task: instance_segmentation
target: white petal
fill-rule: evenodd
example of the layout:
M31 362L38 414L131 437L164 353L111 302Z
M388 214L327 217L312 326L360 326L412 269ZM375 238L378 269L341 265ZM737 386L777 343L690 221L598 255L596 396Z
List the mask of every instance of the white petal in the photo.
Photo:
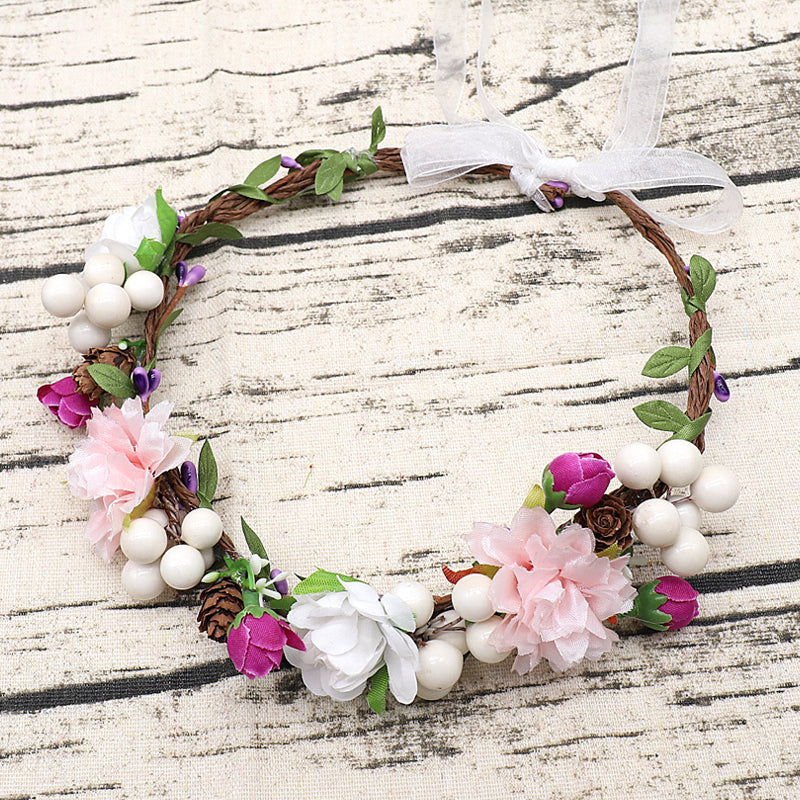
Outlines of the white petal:
M396 627L404 631L415 631L416 624L412 610L404 600L390 593L386 593L381 599L381 603L390 622Z
M356 647L359 635L357 618L353 616L339 616L327 621L321 626L311 632L310 637L313 644L323 652L333 655L340 655Z
M386 618L386 614L375 589L365 583L357 582L345 582L345 586L348 593L348 598L351 606L361 614L375 620L381 620Z
M387 648L383 655L389 674L389 689L398 702L405 704L413 703L417 693L416 667L408 660L402 658Z

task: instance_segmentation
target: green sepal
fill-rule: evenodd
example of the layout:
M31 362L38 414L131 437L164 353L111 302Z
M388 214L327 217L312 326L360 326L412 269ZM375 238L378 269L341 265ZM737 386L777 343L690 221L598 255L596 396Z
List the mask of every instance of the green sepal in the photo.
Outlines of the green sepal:
M711 416L710 410L693 421L692 419L673 434L668 441L672 439L683 439L688 441L692 441L697 438L706 426Z
M166 245L157 240L144 237L134 254L141 268L148 271L154 271L161 261L166 249Z
M657 351L649 358L642 371L643 376L655 378L664 378L676 373L688 365L690 357L690 352L689 348L675 346L663 347Z
M155 193L156 199L156 209L162 242L167 243L171 241L176 231L178 224L178 217L177 213L163 198L161 188L158 188Z
M667 630L672 618L670 614L660 611L660 607L668 600L667 596L658 593L654 590L660 579L656 579L640 586L631 610L621 616L629 617L637 620L652 630L661 631Z
M328 194L334 191L343 181L343 177L346 166L346 160L343 153L334 151L331 155L324 157L319 167L315 176L315 193L318 195Z
M691 349L688 361L688 369L690 375L698 368L711 345L712 335L712 330L708 329L697 339Z
M545 494L541 486L535 483L531 488L523 503L523 507L531 508L540 507L545 507Z
M343 591L342 582L360 582L352 577L330 572L319 569L303 580L294 588L294 595L330 592L338 592Z
M388 669L385 663L372 676L370 682L370 689L367 696L367 701L373 712L380 715L384 713L386 709L386 696L389 686L389 678Z
M251 553L259 556L263 559L268 559L268 556L261 540L249 525L242 516L241 521L241 527L248 547Z
M106 392L114 397L125 399L137 397L137 394L132 379L116 366L100 363L88 365L88 372L97 385Z
M384 140L386 132L385 123L382 114L382 110L379 105L373 112L371 120L371 143L369 148L369 152L374 155L378 149L378 145Z
M281 156L278 155L264 161L254 168L243 181L243 184L250 186L259 186L265 183L275 176L280 168L281 164Z
M673 404L662 400L652 400L634 407L633 410L637 417L647 426L655 429L676 432L680 430L691 421L687 415Z
M210 442L207 438L203 444L200 453L197 466L198 476L198 497L202 496L205 500L212 501L217 488L218 476L218 470L216 460L213 453Z
M545 500L544 507L547 512L550 513L557 508L568 510L577 510L581 506L566 503L565 499L566 495L566 491L556 492L553 487L554 477L547 466L543 472L542 485Z
M251 616L255 618L259 618L267 614L280 621L281 617L270 608L258 605L252 604L250 605L246 605L236 616L229 629L238 628L241 623L246 616Z
M177 241L184 242L194 245L200 244L209 238L225 239L229 240L242 238L241 232L233 226L219 223L206 223L195 231L179 234L175 237Z
M693 255L690 260L690 277L694 293L694 300L698 304L705 310L706 303L711 296L715 288L716 282L716 274L714 269L706 259L698 255Z

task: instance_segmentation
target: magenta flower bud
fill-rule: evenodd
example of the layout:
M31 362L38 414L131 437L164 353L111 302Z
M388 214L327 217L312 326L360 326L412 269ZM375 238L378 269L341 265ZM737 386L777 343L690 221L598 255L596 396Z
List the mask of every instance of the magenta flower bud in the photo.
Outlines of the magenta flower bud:
M699 593L684 579L673 576L659 578L653 590L658 594L666 596L667 600L657 609L673 618L667 625L667 630L676 630L687 626L699 613L699 605L697 600Z
M281 166L288 169L302 169L302 165L294 159L290 157L286 156L282 156L281 161Z
M727 402L730 398L730 391L726 382L723 376L715 371L713 372L714 381L714 395L719 402Z
M238 625L234 622L228 633L227 644L228 653L236 669L251 679L264 676L275 669L279 669L283 656L283 650L287 646L302 650L306 649L302 641L284 620L276 618L266 613L259 617L248 614L242 618Z
M288 583L286 579L282 579L274 583L275 590L285 597L289 594ZM282 570L275 568L271 570L270 577L273 578L278 575L281 574Z
M99 401L93 401L85 395L78 392L72 375L68 375L57 382L40 387L37 392L37 398L44 405L58 418L61 423L72 429L83 427L91 416L92 409L97 406Z
M596 453L566 453L557 457L545 468L543 476L543 487L546 499L546 510L551 511L555 508L563 508L570 509L593 506L602 498L614 474L609 463Z
M180 469L181 480L189 491L196 494L199 486L197 470L193 462L189 461L184 461Z

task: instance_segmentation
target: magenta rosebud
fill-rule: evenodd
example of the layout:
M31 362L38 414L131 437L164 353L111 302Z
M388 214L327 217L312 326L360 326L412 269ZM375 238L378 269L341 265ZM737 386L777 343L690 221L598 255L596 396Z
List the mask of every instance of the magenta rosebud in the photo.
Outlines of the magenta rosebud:
M667 625L667 630L676 630L687 626L699 613L699 607L697 599L699 594L686 580L673 576L659 578L653 590L658 594L666 596L667 600L659 607L660 611L671 616L671 620Z
M264 676L273 670L280 668L284 648L288 646L301 650L306 650L303 642L284 620L277 619L266 613L259 617L248 614L236 626L235 622L228 632L227 647L229 655L236 669L251 679Z
M87 396L78 392L72 375L68 375L57 382L40 387L37 392L37 397L59 420L63 424L73 429L83 427L90 416L93 408L97 406L99 401L93 401Z
M609 463L596 453L565 453L552 460L544 472L543 485L549 512L555 507L566 508L587 507L595 505L603 496L614 474Z
M730 398L730 390L723 376L715 371L713 372L714 383L714 395L719 402L727 402Z
M285 578L274 582L274 586L275 590L285 597L289 594L288 583ZM276 568L271 570L270 577L274 579L276 576L281 574L282 570Z

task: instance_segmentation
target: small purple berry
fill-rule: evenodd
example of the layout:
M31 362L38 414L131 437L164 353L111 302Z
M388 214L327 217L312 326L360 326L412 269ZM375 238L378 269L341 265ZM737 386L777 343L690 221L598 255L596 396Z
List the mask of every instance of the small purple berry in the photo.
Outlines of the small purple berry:
M205 277L206 273L205 268L199 265L195 265L189 270L183 281L178 284L185 287L193 286L197 284Z
M275 590L279 592L284 597L289 594L288 583L286 579L282 579L274 583ZM277 569L271 569L270 577L273 578L281 573L281 570Z
M713 374L714 380L714 395L719 402L727 402L730 397L730 390L723 376L715 371Z
M198 479L197 470L193 462L189 461L186 461L182 464L180 473L182 481L188 490L193 493L196 493L198 488Z
M564 205L564 199L560 196L555 196L551 204L557 209L561 209Z
M175 267L175 275L179 286L182 286L187 274L188 269L185 261L179 261Z
M286 156L282 156L281 161L281 166L288 169L302 169L302 165L294 159L290 157Z

